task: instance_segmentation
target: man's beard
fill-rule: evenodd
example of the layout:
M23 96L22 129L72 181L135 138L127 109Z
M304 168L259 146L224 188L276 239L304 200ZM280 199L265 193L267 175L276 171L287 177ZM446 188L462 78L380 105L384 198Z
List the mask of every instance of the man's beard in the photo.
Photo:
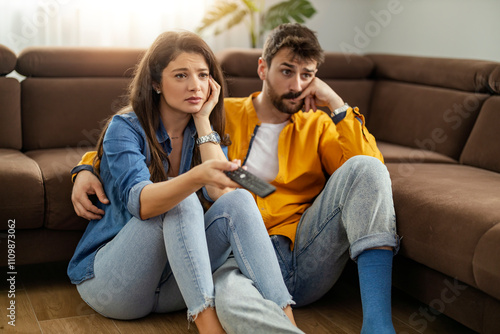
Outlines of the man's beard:
M269 81L266 78L267 85L268 95L272 103L276 109L283 113L290 114L294 114L298 112L303 107L304 101L303 99L295 105L287 105L285 102L286 99L292 99L296 98L301 95L302 92L290 92L279 96L272 87Z

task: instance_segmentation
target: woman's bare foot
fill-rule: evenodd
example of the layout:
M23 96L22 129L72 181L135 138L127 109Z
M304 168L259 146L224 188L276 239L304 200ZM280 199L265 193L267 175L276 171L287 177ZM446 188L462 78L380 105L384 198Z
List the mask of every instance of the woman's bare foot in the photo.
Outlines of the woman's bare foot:
M287 307L283 309L283 310L292 323L293 325L297 327L296 322L295 322L291 306L289 304Z
M199 313L196 319L194 320L200 334L225 334L224 330L218 319L215 309L210 307Z

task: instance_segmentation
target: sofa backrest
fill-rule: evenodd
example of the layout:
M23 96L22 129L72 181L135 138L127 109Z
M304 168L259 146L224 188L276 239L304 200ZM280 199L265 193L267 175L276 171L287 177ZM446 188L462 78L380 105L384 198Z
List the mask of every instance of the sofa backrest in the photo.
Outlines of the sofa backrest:
M470 135L460 158L461 163L498 172L500 172L500 80L500 64L490 74L488 80L488 87L492 94L496 94L486 100L479 114L478 118Z
M317 76L323 80L328 84L342 96L344 100L354 105L358 106L363 114L368 113L368 109L373 82L367 79L373 71L373 62L369 58L357 55L346 58L343 54L339 53L327 52L325 55L325 62L319 67ZM217 56L226 77L227 89L226 96L237 97L244 97L262 89L262 82L257 73L258 58L262 55L262 49L248 49L230 48L219 52Z
M489 97L484 104L460 158L461 163L477 167L494 171L500 173L500 95Z
M27 78L22 81L21 111L23 134L23 151L39 149L58 148L70 146L82 147L95 145L103 124L103 120L118 110L125 103L119 97L124 95L134 69L144 50L134 49L74 48L33 48L24 49L18 58L16 70Z
M376 83L373 91L372 100L368 122L370 130L378 140L409 147L433 151L458 160L483 104L488 97L491 90L488 80L491 74L500 64L486 61L385 55L372 55L366 55L375 63L374 79Z
M21 126L20 105L21 98L19 81L14 78L4 77L14 70L17 58L13 51L2 45L0 45L0 148L20 149L22 144Z

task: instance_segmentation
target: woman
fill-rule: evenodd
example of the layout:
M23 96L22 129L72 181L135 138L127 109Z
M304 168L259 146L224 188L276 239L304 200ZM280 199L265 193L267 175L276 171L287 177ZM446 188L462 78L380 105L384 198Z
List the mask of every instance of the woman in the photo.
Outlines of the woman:
M111 204L99 204L107 213L101 220L91 220L68 267L68 274L84 300L93 308L104 316L120 319L132 319L142 317L152 312L168 312L188 307L188 320L193 320L201 333L222 333L223 329L217 318L214 308L214 287L211 274L233 253L242 272L253 281L264 297L277 303L294 323L290 306L293 302L284 284L276 257L260 214L250 194L244 190L231 188L237 186L222 171L237 169L239 162L228 162L221 145L229 145L229 139L224 134L223 85L222 72L212 52L203 40L191 32L168 32L159 36L141 60L129 89L129 106L115 115L104 130L97 147L99 165L94 169L98 170ZM200 198L214 202L205 214L196 192L203 188Z

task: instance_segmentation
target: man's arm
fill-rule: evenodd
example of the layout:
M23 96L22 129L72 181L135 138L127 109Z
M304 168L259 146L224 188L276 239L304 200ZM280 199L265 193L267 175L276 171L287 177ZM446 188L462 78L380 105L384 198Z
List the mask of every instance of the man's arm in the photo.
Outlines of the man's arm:
M342 151L342 157L339 163L342 164L353 156L360 155L365 155L374 157L384 162L383 157L376 144L375 138L369 132L365 125L365 121L364 116L360 114L358 108L343 108L345 103L341 97L326 83L316 77L311 82L309 85L298 98L304 98L304 111L312 110L316 112L316 106L328 107L331 113L332 120L335 124L338 135L338 142ZM335 116L334 111L342 108L340 113Z
M102 185L98 177L91 172L92 168L92 163L96 153L97 152L93 151L91 152L87 152L82 158L77 167L72 170L72 179L74 183L71 198L74 208L77 215L88 220L95 219L101 219L105 212L93 204L89 198L89 195L96 195L100 202L104 204L109 204L109 200L107 198Z

